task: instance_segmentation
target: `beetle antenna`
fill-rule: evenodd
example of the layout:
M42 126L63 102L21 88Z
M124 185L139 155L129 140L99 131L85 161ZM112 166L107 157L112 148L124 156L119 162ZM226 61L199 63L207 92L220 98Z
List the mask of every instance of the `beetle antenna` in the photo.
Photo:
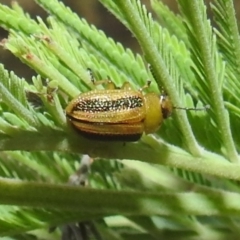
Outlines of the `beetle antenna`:
M195 108L197 107L193 108L195 107L191 108L179 107L174 107L172 108L177 109L189 111L206 111L210 109L210 105L206 105L200 108Z
M205 105L204 107L198 108L194 107L196 108L192 107L194 108L179 107L175 107L175 106L172 108L177 109L189 111L206 111L210 109L210 105ZM152 64L148 64L148 68L156 82L156 78L157 79L154 71L151 65ZM168 95L163 87L161 89L161 94L162 96L166 96ZM144 85L143 88L141 90L144 88L146 88Z

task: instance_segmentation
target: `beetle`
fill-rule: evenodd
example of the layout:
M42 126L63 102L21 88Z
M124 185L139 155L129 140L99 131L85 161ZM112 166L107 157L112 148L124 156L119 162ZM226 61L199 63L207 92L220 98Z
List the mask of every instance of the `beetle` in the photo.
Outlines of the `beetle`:
M168 118L171 115L173 107L169 97L165 94L148 93L144 94L142 90L150 85L150 81L143 87L139 90L133 90L128 82L125 82L121 88L113 88L113 83L108 80L103 80L99 82L107 82L111 89L98 90L94 90L80 94L70 102L66 108L66 115L67 119L72 125L76 129L84 136L91 139L104 140L129 141L136 141L140 139L143 133L147 134L156 132L161 125L164 119Z

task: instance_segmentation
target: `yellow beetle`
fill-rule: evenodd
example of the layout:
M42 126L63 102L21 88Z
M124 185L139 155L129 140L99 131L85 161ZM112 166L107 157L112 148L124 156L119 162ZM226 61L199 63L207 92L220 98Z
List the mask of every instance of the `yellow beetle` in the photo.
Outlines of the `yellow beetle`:
M82 93L71 101L66 108L66 115L69 122L83 135L91 139L125 141L135 141L139 140L144 132L147 134L156 132L164 120L171 115L173 107L169 98L166 94L159 95L155 93L149 93L143 94L142 90L144 87L138 91L131 89L129 83L124 83L121 89L94 90L84 93ZM150 82L146 85L149 86ZM102 82L108 81L103 80Z

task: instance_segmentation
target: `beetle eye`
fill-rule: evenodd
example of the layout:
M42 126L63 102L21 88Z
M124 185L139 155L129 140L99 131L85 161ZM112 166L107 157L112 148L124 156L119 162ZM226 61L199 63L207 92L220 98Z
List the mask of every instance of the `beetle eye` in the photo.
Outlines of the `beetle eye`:
M172 113L172 104L168 96L164 94L165 95L161 95L160 98L160 102L162 113L164 119L168 118Z

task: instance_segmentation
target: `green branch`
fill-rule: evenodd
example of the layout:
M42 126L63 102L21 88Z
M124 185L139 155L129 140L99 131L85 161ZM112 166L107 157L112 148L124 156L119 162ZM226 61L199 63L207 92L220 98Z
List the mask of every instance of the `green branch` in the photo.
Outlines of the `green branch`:
M195 41L197 38L196 46L199 50L200 60L203 65L203 70L206 77L206 80L209 87L211 104L214 112L216 116L216 120L223 143L223 144L226 149L226 154L230 161L235 162L239 161L238 155L233 141L230 125L228 112L225 110L222 92L221 80L218 79L219 75L216 71L216 65L221 61L219 55L216 51L215 35L214 37L211 27L208 22L206 18L206 14L203 10L203 2L196 0L190 0L182 2L182 6L187 11L191 13L188 18L189 24L191 28L195 35Z
M204 152L203 156L199 158L194 157L179 148L160 142L151 140L151 137L146 137L145 142L133 143L126 143L126 144L115 142L102 142L94 141L86 139L73 132L66 133L55 130L42 129L39 133L35 133L26 131L21 132L13 138L8 138L8 137L0 139L0 150L22 150L28 151L31 145L31 151L61 151L87 154L93 157L101 157L109 159L129 159L142 161L150 163L166 165L166 166L175 167L204 174L208 174L219 177L237 180L240 180L240 166L237 164L230 164L223 158L218 155L206 152Z
M125 0L120 0L117 5L121 10L126 18L132 30L140 44L143 50L147 60L151 65L157 78L161 80L174 105L175 106L181 106L181 103L179 103L179 97L174 86L174 81L170 75L164 62L161 56L159 55L158 50L153 41L151 37L149 32L137 13L132 4L131 1ZM182 133L183 133L184 141L187 145L189 150L193 155L197 156L201 156L201 151L199 146L196 141L189 124L186 115L185 111L178 111L176 114Z
M73 186L65 185L56 185L41 183L26 182L15 180L0 179L0 191L1 193L0 204L6 204L32 207L49 208L68 211L75 211L87 214L94 214L102 217L115 214L134 215L175 215L177 210L179 214L188 215L227 216L229 215L236 216L240 214L240 194L220 191L208 191L208 196L204 193L166 193L150 193L135 191L124 191L119 192L110 190L99 190L87 188L77 188Z

